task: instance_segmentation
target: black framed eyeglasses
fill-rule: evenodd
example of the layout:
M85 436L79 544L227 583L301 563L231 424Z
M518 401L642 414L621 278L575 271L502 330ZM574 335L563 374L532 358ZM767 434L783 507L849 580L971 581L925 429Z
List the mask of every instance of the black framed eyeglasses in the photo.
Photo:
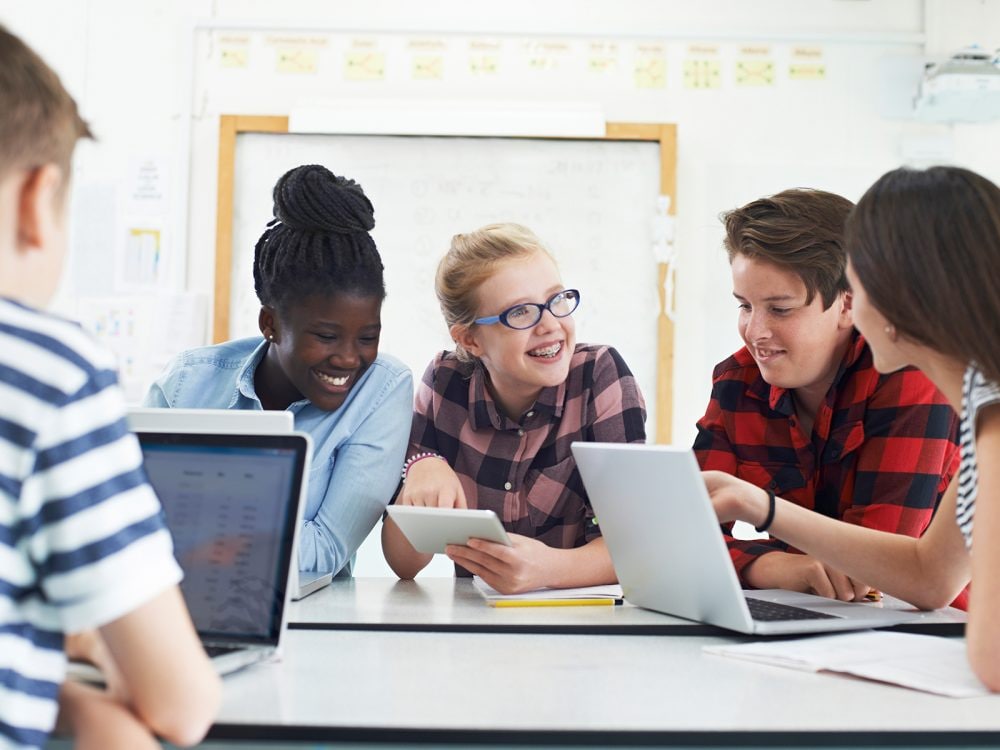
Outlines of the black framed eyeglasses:
M481 325L488 325L500 323L509 328L520 330L531 328L539 322L545 310L549 311L554 317L561 318L571 315L577 308L580 302L580 292L575 289L567 289L555 294L544 303L523 303L510 307L497 315L478 318L474 322Z

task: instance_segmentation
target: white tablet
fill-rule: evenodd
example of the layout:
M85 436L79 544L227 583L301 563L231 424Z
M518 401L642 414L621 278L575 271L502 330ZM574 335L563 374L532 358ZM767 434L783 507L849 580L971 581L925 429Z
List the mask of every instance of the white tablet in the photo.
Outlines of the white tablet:
M443 553L448 544L466 545L469 539L476 538L513 546L497 516L492 510L478 510L404 506L389 506L387 512L416 550L426 554Z

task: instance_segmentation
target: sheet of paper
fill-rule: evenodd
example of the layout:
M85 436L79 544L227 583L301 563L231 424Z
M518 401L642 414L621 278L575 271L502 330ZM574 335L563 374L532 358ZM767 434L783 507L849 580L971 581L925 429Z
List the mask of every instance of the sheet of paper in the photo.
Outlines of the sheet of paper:
M945 696L958 698L984 696L990 694L971 670L966 657L964 640L916 634L879 631L866 631L855 633L777 641L764 641L738 645L704 646L704 652L808 671L826 671L839 672Z
M621 586L617 584L560 589L544 588L518 594L508 595L501 594L477 576L473 582L479 592L488 599L534 599L538 600L569 599L577 598L582 599L602 598L619 599L624 598Z

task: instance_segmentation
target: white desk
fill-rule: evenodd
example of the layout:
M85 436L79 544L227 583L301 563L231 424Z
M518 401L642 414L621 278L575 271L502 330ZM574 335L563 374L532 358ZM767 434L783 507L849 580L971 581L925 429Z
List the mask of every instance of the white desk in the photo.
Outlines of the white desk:
M496 608L487 606L468 578L419 578L410 582L388 578L359 578L355 579L336 579L330 586L292 604L289 620L293 629L448 632L548 633L606 635L722 635L725 631L629 605L615 606ZM926 614L921 622L905 628L919 632L924 626L942 635L960 635L966 614L954 609ZM901 602L888 599L885 606L906 606Z
M356 579L337 579L329 586L293 604L290 613L292 628L396 630L440 632L600 632L613 628L622 632L629 628L689 628L690 622L628 605L604 606L497 608L488 606L469 578L428 578L406 581L389 578L360 578Z
M538 746L685 746L884 747L1000 746L1000 696L957 700L840 676L807 673L703 654L702 645L738 641L739 636L629 606L504 609L488 608L467 579L425 579L403 582L392 579L344 580L295 604L281 662L255 666L225 679L224 706L204 748L370 747L379 743L431 747L443 745ZM948 611L928 616L931 622L955 624L964 615Z
M338 631L290 631L283 662L256 666L226 679L224 707L211 736L219 740L252 739L282 742L476 742L593 744L794 745L838 744L843 746L1000 744L1000 696L957 700L834 675L808 673L703 654L702 645L726 642L728 638L494 634Z

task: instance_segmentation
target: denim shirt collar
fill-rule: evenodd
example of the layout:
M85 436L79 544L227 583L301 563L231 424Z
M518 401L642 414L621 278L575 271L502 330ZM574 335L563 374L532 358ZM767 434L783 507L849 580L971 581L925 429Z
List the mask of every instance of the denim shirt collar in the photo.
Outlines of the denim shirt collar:
M266 354L269 344L266 339L261 337L261 341L245 361L236 378L236 390L227 408L236 408L241 395L253 401L261 408L263 407L255 388L255 376L256 370ZM311 403L305 398L288 405L287 410L297 413Z

